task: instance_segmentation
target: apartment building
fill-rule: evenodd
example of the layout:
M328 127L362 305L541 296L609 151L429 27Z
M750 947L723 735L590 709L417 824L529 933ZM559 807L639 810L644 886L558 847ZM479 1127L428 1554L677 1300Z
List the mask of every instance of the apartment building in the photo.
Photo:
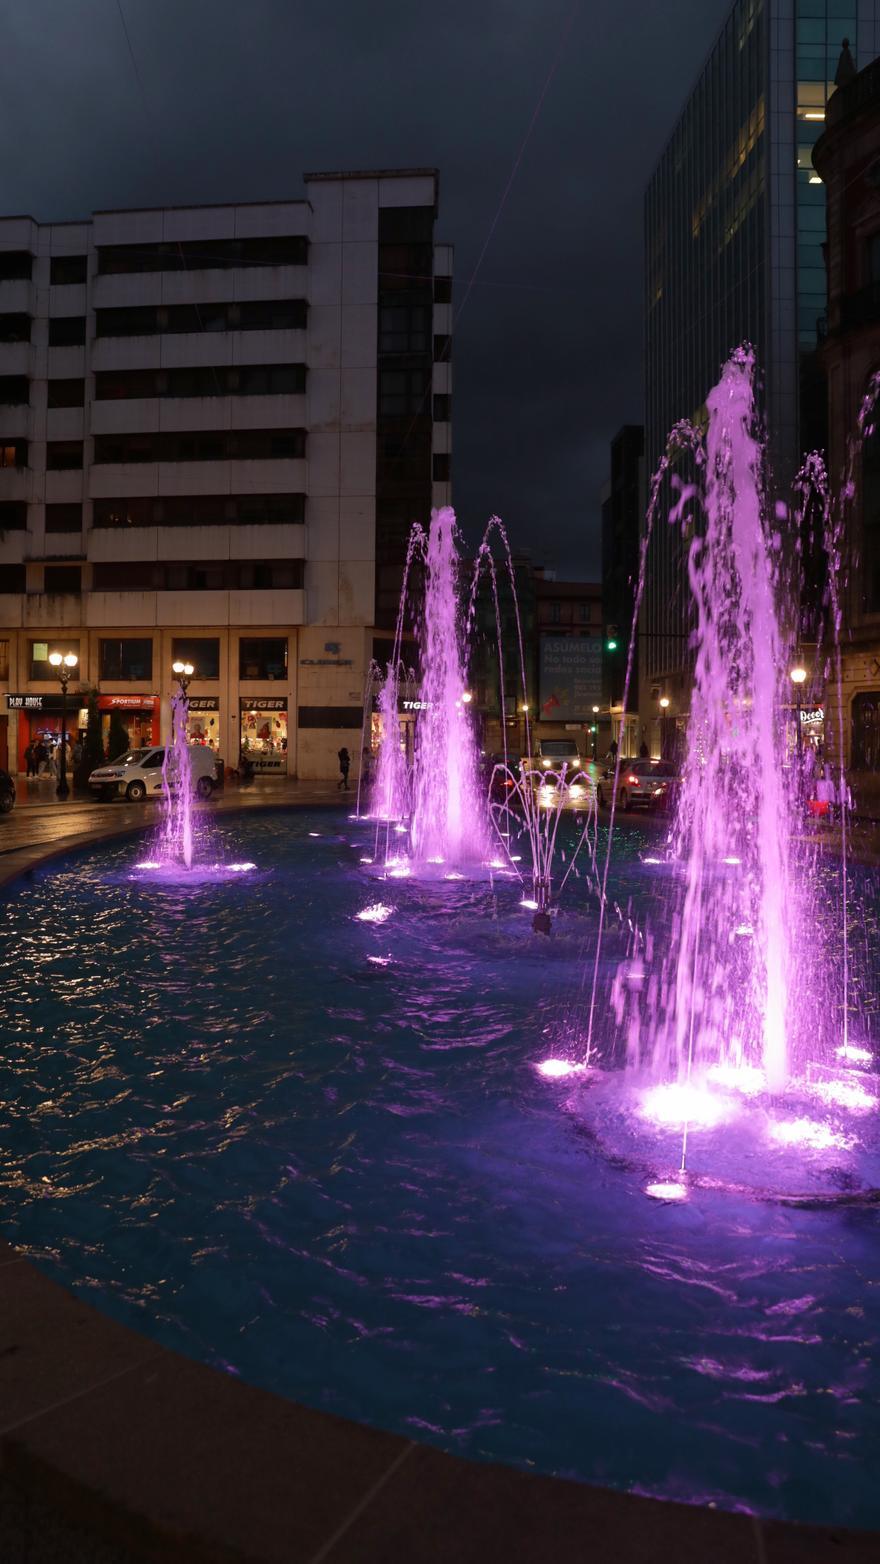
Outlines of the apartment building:
M115 709L134 743L158 741L167 734L173 660L192 661L190 734L234 765L244 746L258 770L315 778L333 774L340 744L358 754L366 670L393 634L408 526L450 499L452 248L434 242L439 182L434 169L306 174L304 199L270 203L98 212L84 222L41 224L28 217L0 218L0 763L21 770L30 738L59 732L61 698L48 657L73 651L79 660L68 703L74 728L88 689L96 689L107 725Z

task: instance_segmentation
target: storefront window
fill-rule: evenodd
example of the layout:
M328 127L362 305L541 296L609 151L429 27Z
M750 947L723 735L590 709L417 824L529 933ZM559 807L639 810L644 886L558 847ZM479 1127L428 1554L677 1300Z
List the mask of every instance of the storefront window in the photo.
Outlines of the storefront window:
M286 700L256 700L241 703L241 751L250 761L255 770L266 772L285 772L287 765L288 733L288 717Z
M220 731L219 706L214 699L190 698L187 725L187 738L190 743L208 747L216 753L220 751Z

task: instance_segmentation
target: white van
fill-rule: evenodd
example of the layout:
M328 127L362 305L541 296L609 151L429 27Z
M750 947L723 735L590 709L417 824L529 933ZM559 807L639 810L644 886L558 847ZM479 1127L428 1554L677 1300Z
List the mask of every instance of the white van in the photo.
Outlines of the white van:
M537 747L537 757L540 768L561 771L563 763L570 774L581 767L581 760L576 740L569 738L546 738L539 741Z
M91 773L88 785L94 797L109 800L120 795L130 802L140 801L150 796L161 794L163 786L162 770L165 753L164 747L149 747L130 751ZM199 798L208 799L216 787L216 757L209 747L201 745L189 745L191 775L194 789Z

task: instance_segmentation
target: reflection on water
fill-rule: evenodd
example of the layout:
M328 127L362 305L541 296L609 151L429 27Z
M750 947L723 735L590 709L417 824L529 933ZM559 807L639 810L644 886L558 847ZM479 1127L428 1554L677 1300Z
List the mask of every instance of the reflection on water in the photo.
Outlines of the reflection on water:
M575 1110L579 1086L540 1078L532 1066L578 1023L583 948L596 922L588 886L576 890L550 941L532 935L513 883L375 881L358 860L370 851L355 822L305 814L218 825L218 858L258 864L250 875L188 889L131 874L144 851L131 843L77 856L7 890L2 916L3 1047L0 1056L0 1175L6 1231L98 1306L175 1347L314 1405L422 1437L476 1458L492 1458L628 1488L800 1518L868 1525L880 1523L880 1379L877 1218L873 1210L801 1211L703 1191L686 1203L645 1200L640 1173L604 1160ZM619 905L658 925L664 876L637 863L651 836L633 828L612 891ZM865 888L855 897L866 961L878 962L877 909ZM623 924L609 936L608 981L627 937ZM388 916L362 922L358 914L380 903Z

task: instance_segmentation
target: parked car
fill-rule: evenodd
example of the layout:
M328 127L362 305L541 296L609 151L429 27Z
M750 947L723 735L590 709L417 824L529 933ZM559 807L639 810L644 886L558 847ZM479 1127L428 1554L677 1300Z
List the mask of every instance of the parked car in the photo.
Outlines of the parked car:
M16 798L16 789L14 780L10 773L4 769L0 769L0 814L7 814L11 812L15 804Z
M561 771L564 764L569 773L580 769L582 764L577 744L574 739L558 738L548 738L539 740L536 749L537 768L545 770Z
M163 783L162 771L165 752L164 747L150 747L130 751L91 773L88 786L94 795L106 801L121 796L131 803L162 793ZM205 799L210 797L216 787L216 764L213 751L206 746L190 745L189 750L191 774L194 789L198 797Z
M623 811L633 808L665 810L672 806L677 791L679 776L671 762L657 759L636 758L621 760L618 778L617 809ZM600 807L610 805L614 787L614 765L608 765L597 785L597 801Z

